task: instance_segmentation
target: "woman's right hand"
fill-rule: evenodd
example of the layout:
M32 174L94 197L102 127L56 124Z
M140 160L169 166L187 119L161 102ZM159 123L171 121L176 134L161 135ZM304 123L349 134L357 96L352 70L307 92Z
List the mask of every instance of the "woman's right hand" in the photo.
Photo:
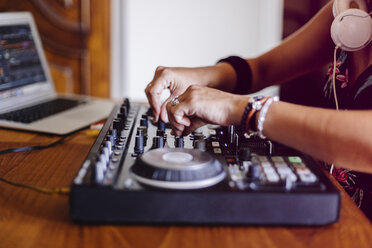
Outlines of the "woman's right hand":
M226 91L231 91L234 86L235 85L230 83L235 77L233 69L225 63L220 63L214 66L193 68L167 67L159 66L156 70L153 80L147 85L145 92L154 115L154 122L157 122L160 117L165 122L169 122L166 107L167 104L171 99L184 93L189 86L193 85L206 86L220 89ZM170 96L163 102L160 100L163 90L170 89Z

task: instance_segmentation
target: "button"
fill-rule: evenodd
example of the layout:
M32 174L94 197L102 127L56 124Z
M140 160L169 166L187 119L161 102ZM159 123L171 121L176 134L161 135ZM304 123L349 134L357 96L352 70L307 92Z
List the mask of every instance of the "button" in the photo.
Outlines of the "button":
M299 176L301 181L305 183L313 183L317 180L316 176L312 173L308 174L300 174Z
M300 175L301 173L301 175L310 174L311 172L308 168L304 168L300 167L301 168L296 168L296 172Z
M301 163L302 161L302 159L300 157L296 156L291 156L289 157L288 158L289 162L294 163Z
M212 142L212 147L219 147L220 146L219 142L215 141Z
M272 166L270 162L262 162L261 165L263 168L272 168Z
M258 159L259 161L264 162L268 162L268 158L265 156L259 156Z
M266 174L266 178L269 182L274 183L280 182L279 181L279 176L276 174L275 174L269 173L271 174Z
M219 148L214 148L213 150L214 154L222 154L222 150Z
M283 157L279 156L275 156L271 157L272 161L275 162L284 162L284 161Z
M209 131L210 135L216 135L216 131L215 130L211 130Z

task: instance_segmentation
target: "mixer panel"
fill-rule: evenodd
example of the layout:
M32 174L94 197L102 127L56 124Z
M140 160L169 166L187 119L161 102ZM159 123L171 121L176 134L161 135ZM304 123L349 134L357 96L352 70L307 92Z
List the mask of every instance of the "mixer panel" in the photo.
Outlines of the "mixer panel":
M248 136L235 126L226 127L207 125L184 137L175 137L170 134L170 127L163 122L153 123L151 111L147 106L132 103L126 98L122 105L116 107L109 117L73 181L70 205L72 218L77 221L86 222L113 223L230 224L299 225L323 225L337 221L339 217L340 201L340 194L311 158L283 145L255 136Z

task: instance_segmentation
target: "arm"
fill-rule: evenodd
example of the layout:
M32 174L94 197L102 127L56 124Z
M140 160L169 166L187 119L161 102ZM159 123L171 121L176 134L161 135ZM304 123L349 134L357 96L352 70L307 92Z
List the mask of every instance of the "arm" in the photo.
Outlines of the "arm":
M372 173L372 111L368 110L362 111L340 111L317 108L313 108L296 105L283 102L276 102L271 105L267 113L266 119L264 123L264 133L267 137L297 149L314 157L341 167Z
M319 159L346 168L372 173L372 110L354 111L340 111L302 106L283 102L274 102L268 110L262 133L271 139L294 148ZM236 95L206 87L190 86L179 98L179 104L173 106L168 103L167 108L173 133L178 136L188 134L200 126L209 123L224 125L240 125L241 117L247 104L249 97L240 95Z
M328 63L332 60L332 52L334 48L334 44L330 36L330 27L333 20L332 9L332 1L324 7L304 26L286 39L278 46L266 53L256 58L247 60L252 69L253 77L253 87L252 92L254 92L271 85L275 84L279 84L299 76L320 68Z
M330 25L333 19L331 11L332 7L330 2L310 21L302 28L284 41L277 47L259 57L247 60L251 67L253 76L252 91L256 91L273 84L278 84L307 72L317 69L329 62L332 57L333 43L330 37ZM205 67L193 68L178 68L158 67L152 80L145 90L148 99L154 113L154 120L157 121L160 115L164 121L168 121L165 106L174 97L181 94L191 85L207 86L229 92L231 92L235 89L236 79L235 71L228 63L218 63L217 65ZM167 88L170 88L170 97L163 103L159 102L162 91Z

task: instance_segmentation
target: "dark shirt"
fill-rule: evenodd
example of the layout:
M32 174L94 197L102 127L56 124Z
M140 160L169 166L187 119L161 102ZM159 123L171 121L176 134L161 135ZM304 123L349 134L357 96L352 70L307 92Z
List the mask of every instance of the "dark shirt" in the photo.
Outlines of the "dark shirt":
M353 83L349 82L349 64L348 53L340 50L336 65L336 79L335 83L339 109L342 110L361 110L372 109L372 65L365 69L359 77ZM366 214L369 219L372 220L372 174L362 173L340 168L336 164L332 174L340 183L362 211ZM324 107L335 109L335 102L333 94L332 80L333 64L331 64L323 90L323 103ZM370 112L365 114L371 114Z

